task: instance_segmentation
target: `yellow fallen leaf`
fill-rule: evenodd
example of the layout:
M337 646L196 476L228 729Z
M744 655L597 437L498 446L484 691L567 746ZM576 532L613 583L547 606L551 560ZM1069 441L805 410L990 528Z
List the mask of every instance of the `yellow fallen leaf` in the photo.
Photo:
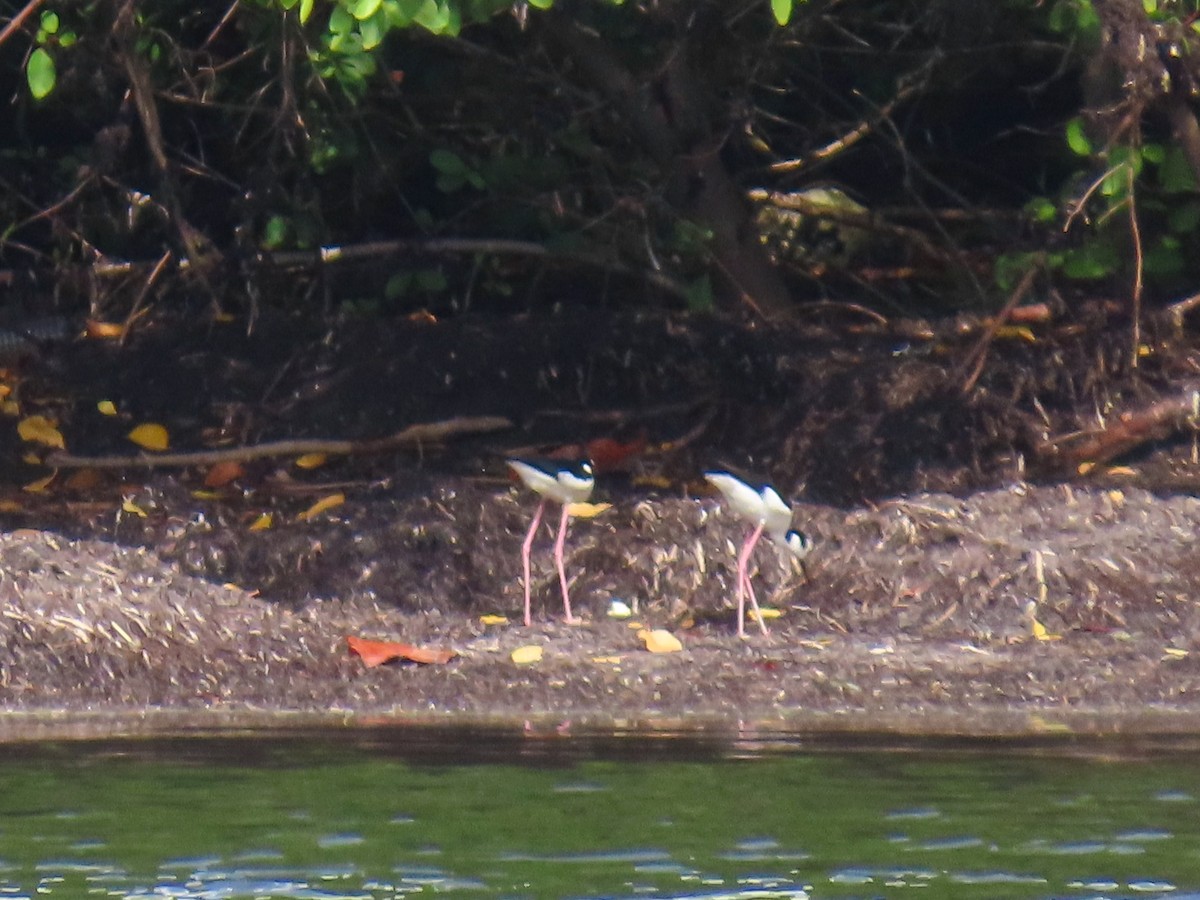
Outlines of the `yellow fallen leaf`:
M525 665L540 662L543 656L543 647L536 645L524 645L513 650L511 654L511 658L514 663Z
M254 532L266 530L272 527L273 523L273 516L271 512L266 512L259 515L249 527L250 531Z
M763 620L772 620L781 618L784 613L780 610L775 608L765 607L760 607L759 612ZM749 613L749 618L756 620L753 608Z
M1121 507L1124 503L1125 499L1125 495L1121 490L1113 489L1108 492L1108 497L1115 507Z
M237 322L237 318L235 314L224 311L214 313L213 321L220 324L232 324Z
M13 389L11 385L7 384L0 384L0 399L5 399L9 397L12 393Z
M509 619L506 616L493 614L488 614L480 616L480 623L487 626L508 624Z
M22 455L21 460L27 465L36 466L41 465L42 460L40 458L37 454L30 452Z
M131 497L124 497L122 503L122 511L144 518L147 518L147 513L137 505Z
M40 444L55 449L65 450L65 444L62 434L54 424L46 417L39 415L32 415L18 422L18 433L23 441Z
M97 403L97 408L100 413L105 416L117 416L117 410L115 404L109 400L102 400Z
M644 641L647 650L653 653L669 653L682 651L683 645L674 635L664 629L642 630L638 636Z
M1131 477L1137 475L1136 470L1129 466L1112 466L1107 468L1106 473L1111 476L1126 476Z
M9 417L15 418L20 415L20 408L18 403L14 400L10 399L5 399L0 405L0 412Z
M191 492L191 496L195 499L200 500L219 500L224 499L226 495L223 492L211 490L197 489Z
M322 498L315 503L308 509L298 516L299 521L309 521L319 515L344 503L345 501L345 495L339 492Z
M570 516L577 518L593 518L612 508L612 504L604 503L595 504L587 502L580 502L567 504L567 511Z
M1185 658L1189 655L1189 651L1183 648L1169 647L1164 648L1164 659L1181 659Z
M1154 351L1152 347L1146 344L1139 344L1137 351L1137 355L1140 357L1146 357L1152 355Z
M1022 325L1008 326L1002 326L996 330L995 336L999 339L1017 339L1032 343L1036 342L1036 337L1033 332L1028 326Z
M323 453L309 453L298 457L295 461L296 467L302 469L315 469L325 464L327 460L327 455Z
M1061 640L1061 635L1050 633L1042 623L1035 618L1031 618L1031 629L1032 635L1036 640L1043 641L1056 641Z
M622 657L618 655L606 656L594 657L590 660L596 664L611 664L615 665L621 663Z
M156 423L144 423L135 427L128 433L127 438L142 449L159 452L167 450L169 446L169 434L165 427Z
M674 482L670 479L664 476L654 475L640 475L632 477L631 482L634 486L648 489L669 490L674 486Z
M23 486L22 490L29 493L44 493L57 475L57 469L50 474L49 475Z

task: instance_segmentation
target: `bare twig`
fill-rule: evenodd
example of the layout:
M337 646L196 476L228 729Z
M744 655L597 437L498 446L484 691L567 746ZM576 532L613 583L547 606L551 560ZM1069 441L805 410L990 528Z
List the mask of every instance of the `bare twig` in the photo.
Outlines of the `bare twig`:
M385 437L361 440L311 439L287 440L219 450L123 456L88 457L56 452L46 459L45 464L57 468L85 468L108 469L135 468L175 468L191 466L206 466L227 462L240 462L255 459L320 453L332 456L367 455L440 443L450 439L504 430L512 427L512 422L504 417L481 416L477 417L457 417L437 422L417 424Z

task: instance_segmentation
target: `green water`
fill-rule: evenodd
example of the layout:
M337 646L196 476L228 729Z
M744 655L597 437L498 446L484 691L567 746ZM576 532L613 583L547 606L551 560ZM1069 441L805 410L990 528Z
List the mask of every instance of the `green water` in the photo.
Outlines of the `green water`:
M770 753L739 760L740 749L718 742L631 738L608 741L477 732L426 734L402 730L381 733L0 746L0 897L390 897L431 894L476 897L800 897L1000 898L1200 896L1200 762L1187 753L1137 759L1058 758L914 746L901 753L858 750Z

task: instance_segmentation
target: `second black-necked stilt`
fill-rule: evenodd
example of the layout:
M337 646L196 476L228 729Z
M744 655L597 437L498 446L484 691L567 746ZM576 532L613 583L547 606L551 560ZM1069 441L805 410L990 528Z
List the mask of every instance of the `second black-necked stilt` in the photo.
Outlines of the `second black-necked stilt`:
M555 460L510 459L506 463L525 485L540 495L541 500L522 548L524 583L524 625L531 626L531 598L530 553L534 537L541 520L547 501L554 501L562 506L560 526L555 544L555 559L560 579L566 622L573 623L563 557L564 542L569 516L569 504L585 502L590 496L594 486L594 478L591 464L587 461L567 463Z
M745 597L749 596L752 608L764 635L767 631L748 573L748 563L755 546L764 532L801 562L811 551L813 544L810 538L802 532L792 528L792 509L770 484L756 484L725 471L711 471L704 474L705 479L720 491L736 515L755 525L754 529L747 538L738 557L738 637L744 637Z

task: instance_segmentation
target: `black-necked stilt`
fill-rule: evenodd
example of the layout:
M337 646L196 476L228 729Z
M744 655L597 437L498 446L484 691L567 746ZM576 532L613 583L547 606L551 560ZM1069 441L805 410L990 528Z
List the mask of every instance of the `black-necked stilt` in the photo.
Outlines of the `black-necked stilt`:
M587 501L594 487L594 478L591 463L586 461L567 463L555 460L508 459L507 464L525 485L540 495L541 500L522 548L524 580L524 625L531 626L531 598L530 553L533 540L548 499L561 504L562 510L560 526L555 544L555 559L560 579L566 622L573 623L563 559L564 542L569 516L569 504Z
M725 471L706 472L704 478L720 491L735 513L756 526L747 538L738 557L738 637L744 637L745 596L749 595L752 608L764 635L767 631L748 573L748 563L755 546L764 532L774 541L784 547L802 562L813 547L811 539L802 532L791 528L793 510L770 484L755 484Z

